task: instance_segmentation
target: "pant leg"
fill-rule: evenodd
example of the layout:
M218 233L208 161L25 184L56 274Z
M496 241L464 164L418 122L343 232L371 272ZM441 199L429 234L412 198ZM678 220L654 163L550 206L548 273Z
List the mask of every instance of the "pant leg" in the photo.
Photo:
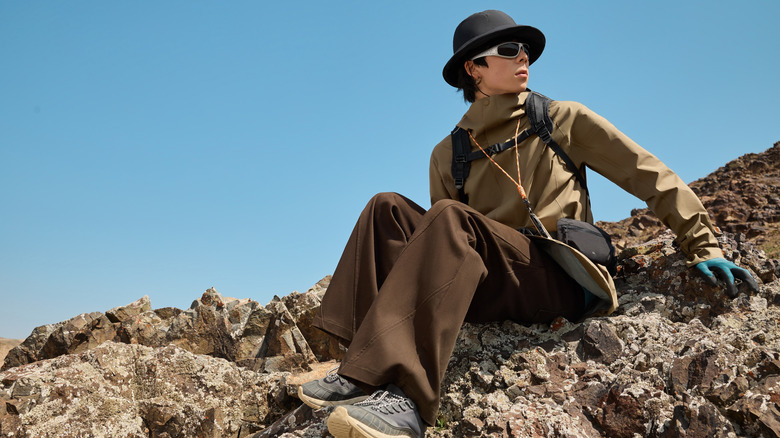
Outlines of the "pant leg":
M400 253L353 338L339 371L342 375L370 385L397 384L419 407L422 418L429 424L434 424L439 404L440 386L459 331L464 320L483 322L508 319L526 323L547 322L560 315L573 320L582 314L584 300L582 290L545 254L534 247L528 238L511 228L497 222L456 201L439 201L424 215L404 249Z
M387 276L401 252L405 248L417 225L422 219L425 210L412 201L396 193L379 193L371 199L360 215L334 273L319 310L313 322L314 326L341 339L345 346L349 344L372 304Z

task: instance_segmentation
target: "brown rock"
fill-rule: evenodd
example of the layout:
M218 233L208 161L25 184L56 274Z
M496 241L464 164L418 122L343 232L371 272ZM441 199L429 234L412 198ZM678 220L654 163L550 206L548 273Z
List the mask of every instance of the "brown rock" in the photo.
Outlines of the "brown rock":
M675 405L673 417L670 424L660 436L664 438L727 438L735 435L734 429L730 422L724 417L716 407L708 403L703 404L687 405Z
M12 339L0 338L0 362L3 362L5 358L9 351L13 349L19 345L24 341L20 339Z
M136 301L127 305L114 308L106 311L105 316L113 323L119 323L129 318L151 310L151 303L148 295Z
M49 354L57 355L66 353L71 340L79 329L100 315L96 313L78 315L70 320L38 327L34 329L31 335L6 355L2 370L8 369L49 357ZM56 339L50 339L54 334Z
M623 345L621 341L611 328L607 324L603 324L598 320L588 324L582 341L583 357L586 359L592 359L609 365L620 357L623 349Z
M720 371L720 367L717 363L717 352L708 350L695 355L676 358L672 365L670 378L672 391L681 394L692 388L699 394L707 393L713 382Z
M602 413L594 419L603 431L604 430L607 436L619 438L632 438L637 434L643 435L645 428L645 423L648 419L645 412L643 404L647 397L644 393L637 397L625 387L621 386L612 386L598 403Z

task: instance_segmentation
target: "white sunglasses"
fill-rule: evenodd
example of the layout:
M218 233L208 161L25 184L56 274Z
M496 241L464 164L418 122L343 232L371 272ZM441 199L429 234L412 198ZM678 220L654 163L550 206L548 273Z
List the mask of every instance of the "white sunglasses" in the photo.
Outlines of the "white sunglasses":
M478 58L489 56L497 56L507 58L514 58L518 56L521 50L525 52L527 56L529 52L527 44L516 42L505 42L490 48L482 52L471 58L472 61Z

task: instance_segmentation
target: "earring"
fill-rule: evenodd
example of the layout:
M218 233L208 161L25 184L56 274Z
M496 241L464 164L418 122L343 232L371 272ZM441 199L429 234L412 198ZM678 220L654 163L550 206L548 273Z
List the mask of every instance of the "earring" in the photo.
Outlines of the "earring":
M477 77L479 78L475 78L475 84L478 85L481 83L482 79L481 77Z

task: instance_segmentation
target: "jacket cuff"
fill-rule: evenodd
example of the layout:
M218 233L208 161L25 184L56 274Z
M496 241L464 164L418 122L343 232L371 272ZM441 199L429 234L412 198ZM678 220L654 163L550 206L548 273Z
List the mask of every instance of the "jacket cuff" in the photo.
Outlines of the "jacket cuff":
M720 248L701 248L697 253L690 256L686 263L686 267L690 268L699 263L705 261L710 260L716 258L724 258L724 254Z

